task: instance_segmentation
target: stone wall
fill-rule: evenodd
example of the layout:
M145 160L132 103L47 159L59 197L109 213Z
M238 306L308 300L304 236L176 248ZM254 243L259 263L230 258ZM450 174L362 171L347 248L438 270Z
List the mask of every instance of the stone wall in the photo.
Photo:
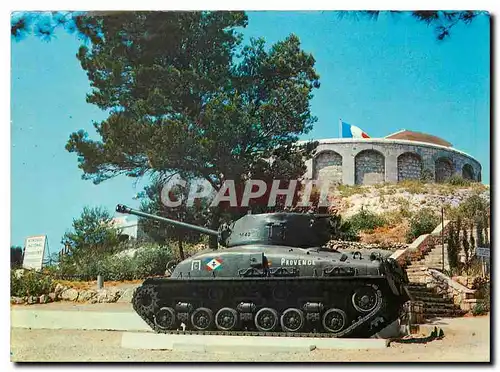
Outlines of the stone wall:
M437 158L435 165L435 181L438 182L444 182L445 180L453 175L453 165L452 160L448 157L443 157L438 159Z
M408 152L400 155L397 160L398 162L397 166L398 168L398 181L407 180L420 180L422 173L422 158L417 154Z
M385 159L382 153L374 150L363 150L356 155L355 160L355 184L363 184L367 185L380 183L384 182L385 174Z
M342 159L341 155L333 151L324 151L319 154L316 158L314 164L314 179L327 179L331 182L342 183Z
M481 165L473 157L453 148L424 143L405 140L373 139L341 139L320 140L316 152L316 157L307 161L308 170L305 176L310 179L319 179L337 183L340 178L343 184L352 185L358 183L387 182L397 182L408 178L415 179L419 171L417 159L420 159L420 170L421 174L431 174L431 180L441 180L448 176L453 174L461 176L466 175L477 181L481 181ZM332 152L339 155L332 156ZM376 152L381 155L375 156ZM321 169L326 169L322 173Z

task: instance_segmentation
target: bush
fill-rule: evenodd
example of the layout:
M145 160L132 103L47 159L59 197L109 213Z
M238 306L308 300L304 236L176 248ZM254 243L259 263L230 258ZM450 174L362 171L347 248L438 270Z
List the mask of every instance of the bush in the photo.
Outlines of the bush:
M410 220L410 227L407 236L407 242L410 243L414 240L421 235L431 233L435 229L439 222L439 218L430 208L424 208L419 211L418 210Z
M354 232L367 230L370 231L374 230L375 228L384 226L388 223L383 217L372 212L362 209L362 210L350 217L348 221Z
M464 178L459 175L457 175L455 174L445 180L445 183L455 186L462 186L466 187L471 186L472 182L473 181Z
M173 259L173 257L171 249L167 247L157 247L146 249L137 253L135 259L136 270L135 274L136 278L144 278L148 276L161 275L165 273L166 266L169 261Z
M471 311L472 315L475 316L483 315L487 313L488 313L489 310L488 305L482 302L478 302L480 303L475 304Z
M70 257L66 257L60 262L59 267L53 274L57 277L63 279L96 280L98 275L102 275L105 280L114 281L118 281L140 279L150 276L159 275L164 275L167 263L173 259L172 250L168 247L164 247L153 244L144 244L138 243L127 246L128 248L137 249L133 257L126 254L104 254L96 256L87 257L76 262Z
M434 175L434 174L430 169L426 168L424 169L422 169L420 179L420 181L424 183L433 182L435 178Z
M33 270L24 270L22 275L16 275L16 270L11 270L11 296L21 297L30 296L39 296L43 294L48 294L54 290L55 284L50 276L39 273Z

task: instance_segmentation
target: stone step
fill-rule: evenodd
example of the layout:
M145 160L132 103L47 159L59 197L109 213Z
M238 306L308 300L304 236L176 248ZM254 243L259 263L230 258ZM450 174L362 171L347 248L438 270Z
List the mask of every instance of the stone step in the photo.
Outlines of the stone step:
M440 295L432 292L429 293L425 292L420 292L422 293L416 292L412 293L410 292L416 300L427 302L446 303L452 301Z
M436 317L458 317L462 316L467 312L460 309L447 309L431 308L427 308L429 309L424 308L424 316L425 318Z
M424 303L424 310L428 308L429 309L457 309L456 306L451 300L447 301L445 300L446 302L423 301Z

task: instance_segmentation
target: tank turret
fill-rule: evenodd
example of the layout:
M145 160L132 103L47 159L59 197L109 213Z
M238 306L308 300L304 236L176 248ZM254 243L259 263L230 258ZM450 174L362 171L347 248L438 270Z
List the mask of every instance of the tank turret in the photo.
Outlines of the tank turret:
M123 205L117 205L116 212L131 214L199 232L208 235L217 236L219 244L225 247L229 247L259 244L299 247L309 247L322 246L328 242L335 230L330 214L294 213L282 212L258 214L248 214L233 222L221 225L217 231L136 210Z

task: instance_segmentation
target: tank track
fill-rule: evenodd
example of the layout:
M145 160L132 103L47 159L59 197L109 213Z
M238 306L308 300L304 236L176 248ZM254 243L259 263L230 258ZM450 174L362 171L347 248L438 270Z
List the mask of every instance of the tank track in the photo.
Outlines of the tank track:
M364 278L303 278L294 278L186 279L149 279L136 289L132 300L133 308L155 333L218 335L318 337L368 337L376 333L399 316L399 301L392 293L386 281L380 277ZM185 325L185 330L179 330L181 322Z

